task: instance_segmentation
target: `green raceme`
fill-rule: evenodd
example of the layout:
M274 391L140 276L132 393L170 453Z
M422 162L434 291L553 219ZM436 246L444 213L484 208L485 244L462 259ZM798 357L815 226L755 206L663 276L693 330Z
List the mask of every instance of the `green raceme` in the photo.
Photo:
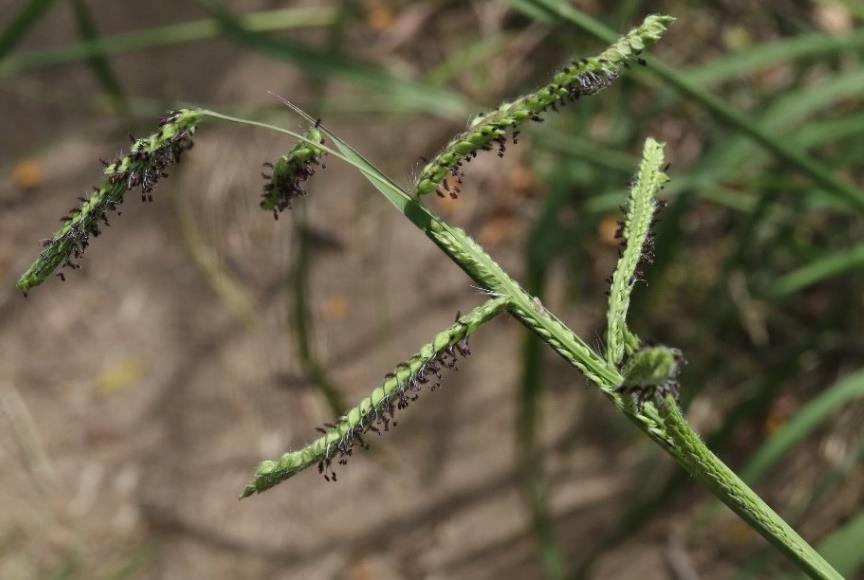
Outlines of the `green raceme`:
M454 324L440 333L414 356L397 366L371 394L337 421L319 428L323 435L300 450L286 453L277 460L267 460L261 463L254 479L245 489L241 498L266 490L308 468L317 464L319 472L329 481L335 481L337 477L332 465L334 461L344 465L357 446L366 447L365 437L370 433L381 434L397 424L393 415L417 399L424 385L429 385L433 391L439 386L443 369L455 369L458 358L469 356L468 337L482 325L502 312L508 303L505 299L498 298L491 300L467 314L458 317Z
M117 211L128 191L134 188L140 188L143 201L152 201L152 192L158 181L167 175L167 169L180 162L183 154L193 146L192 136L202 115L198 110L178 110L161 118L159 130L148 137L140 139L131 138L132 142L129 153L110 163L103 162L106 166L104 170L105 180L85 197L80 197L81 205L71 210L62 220L64 224L51 238L43 242L44 248L37 259L19 279L17 287L25 293L55 273L63 280L66 275L57 269L65 267L76 270L79 266L77 261L89 245L92 238L100 235L102 226L109 226L108 214Z
M415 195L419 196L435 192L442 196L446 194L456 198L462 179L462 165L476 156L479 151L492 149L497 146L499 155L503 155L508 137L518 138L518 127L527 121L542 121L543 114L582 97L595 94L610 85L632 61L642 62L638 55L660 39L674 18L667 16L651 15L646 18L641 25L622 37L598 56L577 60L557 73L548 84L529 94L501 105L496 111L475 117L466 130L452 139L442 151L422 169L415 186ZM453 184L448 180L448 176L453 177Z
M278 159L275 164L267 162L263 165L272 172L263 176L266 180L263 190L260 207L265 210L272 211L274 218L278 219L279 213L290 208L293 200L306 195L304 184L314 173L324 153L322 149L311 143L317 143L324 144L325 140L318 127L313 127L305 135L307 141L300 141L289 152Z

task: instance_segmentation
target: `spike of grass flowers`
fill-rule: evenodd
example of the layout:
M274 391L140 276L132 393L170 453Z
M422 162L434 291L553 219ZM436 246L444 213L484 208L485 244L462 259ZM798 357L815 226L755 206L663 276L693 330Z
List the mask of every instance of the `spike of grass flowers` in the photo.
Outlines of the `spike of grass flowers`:
M609 47L598 56L577 60L557 73L548 84L511 102L504 103L495 111L475 117L464 132L454 137L440 153L423 168L417 180L415 191L417 197L434 192L442 196L448 194L452 197L457 197L462 177L462 164L471 160L480 150L491 150L497 144L499 155L503 156L509 131L515 142L519 127L526 121L542 121L542 115L551 109L557 111L558 107L585 96L592 95L604 89L620 76L623 68L629 66L630 61L642 62L639 55L642 51L659 41L674 18L660 15L649 15L641 24ZM447 179L450 174L456 183L451 184Z
M423 386L430 383L433 390L440 386L441 372L444 368L455 369L458 358L470 355L467 338L484 324L503 312L507 305L507 299L494 298L463 316L458 316L455 323L437 335L415 355L397 366L371 394L337 421L319 429L323 435L300 450L287 453L277 460L266 460L259 465L254 480L243 490L242 498L264 491L314 465L318 465L318 470L329 481L336 481L336 475L331 466L334 459L343 465L357 445L365 447L364 434L389 430L391 424L395 426L394 414L416 400Z
M73 209L63 219L64 224L51 239L45 241L43 250L37 259L19 279L17 286L24 293L43 282L56 271L62 281L66 276L57 269L64 267L75 269L80 267L75 260L79 259L90 243L90 238L101 234L101 226L109 226L108 214L117 210L124 200L125 195L131 188L140 188L143 201L152 201L152 192L159 179L166 177L168 168L180 162L183 153L193 147L192 137L203 114L199 110L185 109L172 112L161 118L159 131L145 138L132 140L130 152L111 163L103 162L105 180L86 197L81 197L81 206Z
M286 209L290 209L292 200L305 195L304 183L313 175L324 153L322 148L312 143L324 144L324 138L316 123L304 136L306 140L298 142L287 154L279 158L275 164L265 162L264 166L272 171L270 175L262 174L267 181L264 186L260 207L265 210L272 211L274 218L278 220L279 214Z
M682 366L685 362L683 355L680 350L660 345L642 348L633 353L622 370L624 379L617 392L633 395L638 406L643 406L648 401L653 399L655 403L659 404L670 395L677 401L679 388L677 378Z
M621 364L626 350L633 352L639 345L639 339L627 329L626 319L633 287L639 281L644 279L643 266L654 261L652 228L656 221L656 213L661 204L656 198L657 194L670 179L663 170L664 162L664 146L650 137L645 142L642 158L635 182L631 189L626 211L625 221L621 222L615 236L621 239L620 255L617 267L612 278L607 316L607 361L616 366Z

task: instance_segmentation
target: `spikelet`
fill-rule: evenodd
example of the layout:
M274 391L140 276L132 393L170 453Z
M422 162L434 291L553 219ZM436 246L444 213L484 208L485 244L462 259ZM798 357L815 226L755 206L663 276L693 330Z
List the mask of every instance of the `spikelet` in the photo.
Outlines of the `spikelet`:
M550 83L529 94L502 105L496 111L474 118L467 129L449 142L442 152L426 164L418 176L414 192L417 197L434 192L441 196L457 197L463 176L462 165L475 157L479 151L490 150L497 146L499 156L503 156L509 134L516 142L519 126L528 120L540 122L548 110L558 111L558 107L603 90L619 77L623 68L629 66L629 61L644 62L638 55L645 49L658 41L674 18L667 16L650 15L642 23L596 57L578 60L557 73ZM447 179L452 176L453 184Z
M285 155L279 158L275 164L267 162L263 166L271 170L271 174L261 173L266 181L263 190L260 207L265 210L272 211L274 218L278 220L279 214L286 209L290 209L292 201L307 194L303 185L315 172L315 167L319 165L323 153L322 149L306 141L300 141ZM324 144L325 140L317 124L304 135L310 142Z
M616 391L632 395L637 405L642 406L646 402L651 400L658 405L663 405L667 397L672 397L677 400L679 393L679 386L677 378L682 366L687 363L682 353L679 349L659 345L641 348L630 357L622 370L624 381Z
M148 137L140 139L130 138L132 142L130 152L110 163L103 161L105 179L101 185L95 186L88 196L79 198L82 205L71 210L62 220L64 224L50 239L43 242L44 248L37 259L19 279L17 286L24 293L43 282L53 273L65 281L65 274L57 269L64 267L75 269L80 267L76 260L80 258L90 243L91 238L100 235L102 226L109 226L108 214L118 210L118 206L123 203L126 192L134 188L140 188L143 201L153 201L152 192L159 179L167 176L167 168L180 162L182 154L193 147L192 136L203 114L196 110L178 110L161 117L159 130Z

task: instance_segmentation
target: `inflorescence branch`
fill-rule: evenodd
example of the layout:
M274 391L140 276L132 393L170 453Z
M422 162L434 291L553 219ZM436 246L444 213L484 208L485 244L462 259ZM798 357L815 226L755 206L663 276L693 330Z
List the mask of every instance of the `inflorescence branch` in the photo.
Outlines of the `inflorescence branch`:
M180 162L182 154L193 147L192 137L202 115L201 111L184 109L172 112L161 118L159 130L148 137L139 139L130 136L131 146L129 154L119 156L114 162L103 161L105 180L88 195L80 197L81 206L72 209L62 220L64 224L51 238L43 242L44 248L37 259L19 279L17 286L24 293L43 282L55 272L61 280L65 280L65 274L57 269L64 267L77 270L80 266L77 262L90 243L90 238L100 235L102 226L109 226L108 214L117 211L128 191L140 187L142 201L153 201L152 192L159 179L167 176L167 168Z
M652 230L657 220L657 213L665 204L655 197L669 180L664 167L664 145L649 137L645 142L641 163L626 206L622 208L626 218L620 223L615 237L620 239L618 265L610 281L609 304L607 313L606 358L609 363L616 366L621 364L627 351L631 354L639 345L639 339L627 329L626 322L632 291L637 282L644 281L644 267L654 262L654 234Z
M241 497L246 497L266 490L317 463L319 472L329 481L336 481L337 477L332 465L334 461L344 465L357 446L366 447L365 438L371 431L379 435L396 425L393 415L417 399L422 388L428 385L432 391L439 388L443 369L455 370L459 358L470 356L468 338L482 325L501 313L507 307L507 299L494 298L465 315L458 315L455 323L440 333L429 343L423 346L417 354L397 366L371 394L337 421L320 428L322 436L300 450L287 453L277 460L267 460L261 463L252 482L247 485Z
M517 142L520 126L527 121L542 122L544 114L550 110L558 111L559 107L577 101L580 97L596 94L610 85L632 61L644 64L639 54L660 39L674 18L668 16L650 15L642 23L597 56L578 60L565 67L555 75L549 83L529 94L502 105L493 112L475 117L466 130L453 138L439 154L425 165L418 178L415 188L415 197L435 192L440 196L457 197L463 180L462 165L476 157L479 151L489 151L497 146L499 157L504 155L508 136Z

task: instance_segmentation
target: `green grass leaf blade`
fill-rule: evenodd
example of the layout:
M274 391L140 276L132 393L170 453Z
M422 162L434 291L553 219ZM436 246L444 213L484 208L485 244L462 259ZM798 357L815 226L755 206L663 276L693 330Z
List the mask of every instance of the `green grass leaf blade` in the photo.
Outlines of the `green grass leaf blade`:
M790 421L761 447L741 473L742 478L749 482L755 482L783 457L787 453L827 420L839 408L857 399L864 398L864 370L859 370L835 383L800 409Z
M541 22L552 23L555 19L554 14L531 0L508 0L508 4L512 4L513 8L537 21Z
M13 19L0 36L0 61L22 40L33 26L44 16L54 3L55 0L32 0L18 12Z
M111 66L109 59L104 55L94 55L87 60L94 75L112 101L117 111L128 111L128 107L121 84ZM84 42L98 42L100 36L94 19L89 8L83 0L71 0L76 25L79 35Z
M51 66L134 51L201 41L222 36L223 30L214 19L206 19L102 37L97 39L16 55L0 62L0 78L6 78ZM324 26L334 23L335 12L327 8L292 8L258 12L242 16L241 22L246 29L260 33L301 28Z
M817 545L817 549L845 578L856 578L858 572L864 565L864 518L864 510L861 510L853 519L834 531Z
M864 243L849 249L836 250L824 254L806 265L783 276L771 287L769 294L779 297L792 294L819 282L845 274L849 271L864 267Z
M864 29L859 29L845 36L836 36L819 33L814 33L758 44L741 52L715 59L679 72L692 83L703 86L715 85L730 79L758 71L777 64L808 58L826 57L847 50L856 50L864 48Z

